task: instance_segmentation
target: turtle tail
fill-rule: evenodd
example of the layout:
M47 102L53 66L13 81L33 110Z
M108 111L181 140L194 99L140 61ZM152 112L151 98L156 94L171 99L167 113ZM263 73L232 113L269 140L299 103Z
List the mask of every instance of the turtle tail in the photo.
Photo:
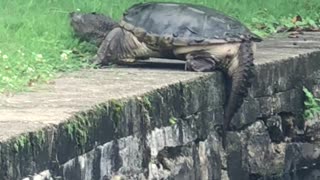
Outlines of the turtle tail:
M229 95L227 99L227 103L225 107L224 120L223 127L224 131L230 129L230 123L233 117L237 112L244 100L248 93L248 88L251 87L254 68L253 60L254 62L253 49L253 43L250 41L245 41L241 43L238 54L238 58L232 59L238 61L238 66L232 71L234 72L229 72L229 80L230 84Z

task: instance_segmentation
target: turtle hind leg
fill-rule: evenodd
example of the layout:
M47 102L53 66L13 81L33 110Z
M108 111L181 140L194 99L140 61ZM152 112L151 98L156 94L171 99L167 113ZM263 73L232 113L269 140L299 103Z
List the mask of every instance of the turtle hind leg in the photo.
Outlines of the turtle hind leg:
M227 103L225 107L224 120L224 124L223 126L225 131L230 129L230 123L233 117L241 106L244 100L248 93L248 89L252 83L252 79L254 75L254 67L253 60L254 62L253 49L253 43L249 41L241 42L237 56L233 58L231 63L237 64L236 67L229 68L228 77L230 81L229 93L228 94Z
M96 59L97 63L103 65L107 65L110 63L117 63L119 64L124 63L133 62L138 58L146 58L151 56L154 52L147 47L145 43L141 42L130 32L123 29L119 27L113 29L106 37L99 48L97 54Z
M186 55L186 59L185 70L191 71L202 72L207 72L214 71L216 68L216 63L212 55L209 53L205 51L195 51Z

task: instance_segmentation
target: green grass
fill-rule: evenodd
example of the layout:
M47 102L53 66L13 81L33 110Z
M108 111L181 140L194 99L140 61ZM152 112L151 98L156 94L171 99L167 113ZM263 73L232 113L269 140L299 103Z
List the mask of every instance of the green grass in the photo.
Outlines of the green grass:
M141 0L50 0L45 1L41 0L2 0L0 3L0 72L0 92L25 90L29 86L33 86L34 83L47 82L54 77L59 72L73 71L81 68L90 67L86 61L91 54L93 48L84 44L79 44L77 40L73 39L68 19L68 13L72 11L82 11L87 12L94 11L106 13L114 18L119 19L123 11L131 5L137 2L144 2ZM264 35L274 33L277 26L282 25L292 26L291 20L295 15L299 14L305 19L304 24L319 24L320 3L316 0L219 0L177 0L177 2L186 2L202 4L221 10L239 19L260 35ZM74 49L82 53L75 55L70 52Z

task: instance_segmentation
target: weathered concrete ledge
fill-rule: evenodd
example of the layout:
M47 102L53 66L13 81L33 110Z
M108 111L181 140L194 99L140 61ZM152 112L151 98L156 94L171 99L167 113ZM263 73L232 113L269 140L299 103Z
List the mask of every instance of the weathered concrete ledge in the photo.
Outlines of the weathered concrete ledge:
M109 179L116 174L132 179L237 179L258 179L263 176L268 176L284 174L296 169L305 162L304 154L320 150L320 146L300 140L296 133L287 132L288 128L282 128L288 124L304 127L302 116L303 108L303 98L302 85L316 92L320 92L320 33L307 33L298 39L271 38L258 45L256 56L256 77L247 99L233 121L238 131L228 133L228 145L226 151L222 150L220 138L215 131L215 125L221 123L225 96L223 77L221 73L203 73L185 72L181 70L130 68L117 68L77 72L63 76L50 85L44 86L34 92L21 93L10 97L2 95L0 99L0 179L65 179L69 180L86 179ZM311 160L317 160L320 156L313 154ZM287 143L286 138L296 139ZM292 154L300 158L291 159Z

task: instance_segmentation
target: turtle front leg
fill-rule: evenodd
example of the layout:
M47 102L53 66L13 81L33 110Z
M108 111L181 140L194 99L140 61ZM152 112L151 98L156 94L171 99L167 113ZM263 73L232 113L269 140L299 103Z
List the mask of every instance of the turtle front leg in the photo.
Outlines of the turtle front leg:
M213 57L210 53L203 51L196 51L186 55L186 57L185 70L189 71L204 72L208 72L216 70L216 63Z
M102 65L108 65L109 63L122 64L134 63L136 59L141 59L158 56L157 52L155 52L148 48L144 42L139 41L137 37L131 32L119 27L112 30L106 37L99 48L97 54L97 61Z

